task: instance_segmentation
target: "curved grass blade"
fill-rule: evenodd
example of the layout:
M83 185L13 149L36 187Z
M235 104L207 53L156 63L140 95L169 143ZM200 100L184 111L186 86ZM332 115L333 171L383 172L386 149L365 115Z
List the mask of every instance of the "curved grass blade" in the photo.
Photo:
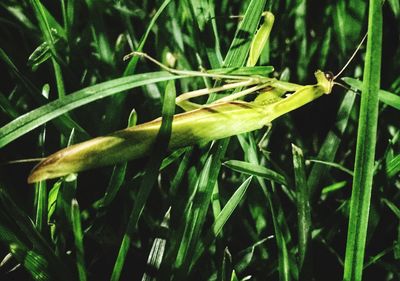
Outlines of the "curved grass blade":
M400 110L400 96L384 90L379 90L379 100L387 105L388 105L399 110ZM352 78L348 77L345 77L341 79L344 81L352 87L360 91L363 87L363 82L357 79Z
M82 89L64 97L51 102L27 113L14 120L1 128L0 129L0 148L1 148L21 136L45 123L63 114L86 104L115 94L130 89L148 84L155 83L162 81L177 79L182 78L182 76L178 76L165 72L153 72L134 75L116 79Z
M348 174L353 177L354 175L353 171L350 170L343 166L339 164L334 162L324 161L313 159L309 159L310 162L312 162L324 165L325 166L329 166L335 168L344 172Z
M278 183L283 185L287 185L287 182L284 176L274 171L263 166L258 165L256 164L243 161L234 160L230 160L223 163L223 165L235 171L250 175L255 176L261 177Z
M377 128L378 112L378 92L380 88L381 61L382 45L382 4L380 0L369 0L369 7L368 36L366 59L361 100L361 105L357 138L356 154L353 185L350 207L350 214L346 248L343 280L348 281L361 281L362 277L369 212L373 177Z
M190 272L190 266L195 252L205 220L206 215L211 201L211 197L216 181L215 173L220 170L212 168L214 167L219 167L215 161L216 157L208 157L200 174L196 183L196 193L193 199L193 201L190 207L190 215L187 227L185 229L184 238L178 253L178 262L183 262L177 275L177 280L179 280ZM210 149L216 149L215 144ZM216 156L219 156L217 152Z

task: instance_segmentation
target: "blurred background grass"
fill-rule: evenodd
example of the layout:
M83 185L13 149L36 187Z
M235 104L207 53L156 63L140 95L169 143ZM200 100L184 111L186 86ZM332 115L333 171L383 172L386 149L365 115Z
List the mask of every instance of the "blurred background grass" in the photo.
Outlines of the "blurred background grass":
M171 1L157 19L146 38L145 33L163 1L42 1L44 14L49 24L53 46L46 44L46 28L36 8L38 1L15 1L5 0L0 3L1 73L0 126L44 103L39 97L48 86L50 101L59 97L61 84L66 94L125 75L159 70L154 65L142 59L128 66L122 59L124 55L139 48L155 57L180 69L219 68L229 49L239 22L247 7L251 1ZM190 271L172 258L182 245L176 244L186 225L190 225L190 215L178 213L188 202L208 147L195 148L179 182L176 176L182 157L169 166L160 174L157 186L151 194L133 239L121 280L139 280L145 271L152 270L146 264L154 238L161 234L166 240L166 257L160 265L163 278L208 280L224 280L234 269L240 280L249 274L258 280L276 280L285 275L297 281L298 273L297 211L293 197L295 193L291 143L301 148L306 160L317 159L334 162L344 168L353 169L359 97L344 99L345 91L337 86L332 94L275 121L266 148L269 157L262 157L262 163L285 176L289 181L288 187L269 185L277 214L271 214L265 195L254 179L245 197L224 226L223 231ZM267 1L262 9L272 11L276 18L269 42L259 64L275 66L274 76L300 84L314 84L313 72L317 69L339 71L359 43L367 28L367 1L272 1ZM143 161L135 161L129 164L116 197L107 208L100 208L98 202L103 196L109 183L112 167L81 173L73 188L60 184L63 190L77 190L72 195L79 202L83 227L86 270L90 280L109 280L131 208L137 197L137 189L143 176ZM399 189L399 174L388 173L388 168L399 153L399 117L397 109L380 104L375 177L366 254L365 280L400 280L398 267L400 230ZM314 192L312 210L311 276L316 280L339 280L342 276L352 176L338 169L306 161L308 182ZM70 112L69 116L91 136L101 135L125 127L132 108L136 110L139 124L160 116L165 84L147 85L97 101ZM383 5L384 18L382 72L381 87L398 95L400 91L399 0L390 0ZM0 151L0 163L18 159L42 157L66 145L69 136L51 122L12 142ZM34 219L37 208L37 191L25 183L33 164L1 165L0 184L22 211ZM40 232L67 269L77 278L72 230L67 217L60 211L50 219L57 224L50 230L46 227ZM243 174L222 167L218 182L218 204L209 209L203 230L204 238L217 213L216 206L225 204L245 178ZM276 233L271 219L272 215L282 223L290 270L286 275L279 274L281 267L278 258L282 250L275 240ZM8 274L17 261L12 259L0 269L4 280L26 280L34 270L20 268ZM24 240L27 234L12 223L13 207L8 207L1 216L1 226L14 231L15 237ZM233 138L223 160L247 158L242 144ZM205 87L203 79L185 79L176 83L178 93ZM364 47L343 76L362 77ZM160 226L169 205L179 214L172 214L169 232ZM3 229L2 255L8 254L10 244ZM246 141L259 140L264 131L245 136ZM59 274L57 265L48 265L50 275ZM348 122L340 129L337 122L347 118ZM77 133L75 142L84 139L86 135ZM341 115L337 113L341 104L347 108ZM55 192L58 198L70 198L64 194ZM55 190L51 180L46 190ZM62 82L56 80L58 74Z

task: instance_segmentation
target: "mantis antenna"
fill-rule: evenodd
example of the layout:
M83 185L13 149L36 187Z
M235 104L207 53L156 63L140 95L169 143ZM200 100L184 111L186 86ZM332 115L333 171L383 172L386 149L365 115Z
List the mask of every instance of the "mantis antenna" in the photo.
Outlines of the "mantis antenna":
M351 61L352 61L359 50L367 37L367 34L369 33L366 33L363 38L350 58L340 71L333 77L333 81L334 80L341 75L346 68L347 68Z
M332 82L336 85L337 85L343 88L348 91L350 91L354 93L359 93L355 90L354 90L351 88L341 83L333 81L335 82Z

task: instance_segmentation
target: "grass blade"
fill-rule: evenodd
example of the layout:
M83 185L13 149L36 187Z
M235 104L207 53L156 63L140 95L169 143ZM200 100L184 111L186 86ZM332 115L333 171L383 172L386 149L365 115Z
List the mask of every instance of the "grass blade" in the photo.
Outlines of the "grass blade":
M144 49L143 48L145 43L151 31L157 20L168 5L171 1L172 0L164 0L160 7L154 15L151 20L145 32L141 38L137 48L134 50L140 52ZM124 76L132 75L134 72L136 68L137 63L139 59L139 56L132 56L124 72Z
M74 236L76 255L76 260L79 278L80 281L86 281L87 279L86 272L87 272L84 259L83 236L82 228L81 225L80 212L78 203L76 199L73 199L71 205L71 214L72 228Z
M265 1L261 0L252 0L249 4L242 20L238 28L224 61L224 67L242 67L245 63L251 42L251 36L255 33L265 5ZM209 201L204 200L206 196L211 196L215 184L218 177L221 166L221 160L224 155L229 143L229 139L225 139L214 142L207 157L202 173L204 177L207 173L207 184L204 189L210 192L206 195L202 195L203 201L209 205ZM190 243L194 252L197 240L192 237L198 237L199 233L204 222L205 217L202 213L201 216L197 216L196 229L197 234L190 234L185 244L190 245ZM180 270L178 279L183 277L189 269L190 262L190 257L185 258L186 262L181 268ZM216 96L210 96L209 102L215 100ZM206 209L206 206L202 206L203 214Z
M284 176L274 171L263 166L262 166L252 163L242 161L234 160L230 160L223 163L223 165L235 171L250 175L255 176L261 177L278 183L284 185L288 185Z
M398 173L400 172L400 155L398 155L391 159L387 166L387 172L389 178L393 177Z
M172 119L175 112L175 96L176 94L174 82L170 81L167 86L163 105L162 120L161 126L154 145L154 151L147 164L144 177L139 188L139 192L135 201L135 204L129 217L129 221L126 229L114 267L111 278L112 281L116 281L120 279L126 256L129 249L132 235L136 229L138 222L146 203L151 190L156 181L163 158L163 157L166 152L171 132L172 123Z
M361 100L361 105L357 138L356 154L353 185L351 200L349 224L347 239L344 272L343 280L347 281L361 281L363 268L370 202L373 178L378 114L378 92L380 88L381 59L382 47L382 4L380 0L370 0L369 6L368 37L366 59Z
M219 153L214 153L214 151L210 154L215 154L215 157L209 156L198 178L196 189L196 193L193 199L188 225L185 230L185 235L187 240L179 254L180 259L184 258L183 263L180 269L177 279L180 279L189 273L192 259L193 260L195 252L205 220L210 203L217 177L215 174L219 171L219 163L215 161L219 158ZM214 150L216 149L215 142L210 150ZM225 152L225 150L219 152L221 153ZM213 167L217 167L217 169L213 169Z
M34 251L26 248L21 245L22 244L12 243L10 246L10 251L15 258L19 261L32 276L33 280L38 281L47 281L52 280L52 276L49 271L48 266L49 268L48 262L40 255Z
M36 216L35 223L38 230L40 232L44 233L43 231L48 228L47 227L47 215L48 217L47 210L48 210L47 205L48 200L47 191L47 185L45 181L42 181L35 184L36 197L35 202L36 200Z
M115 126L121 118L121 112L112 110L115 108L121 108L124 104L128 95L125 94L114 95L108 106L107 114L107 118L110 125L107 127L111 128ZM164 0L163 2L154 15L151 20L147 27L145 32L142 36L134 51L143 51L144 46L150 34L158 19L168 5L172 0ZM125 68L123 74L123 76L133 75L135 72L137 64L139 60L139 56L132 56Z
M8 67L11 71L16 77L19 81L26 89L28 94L40 105L47 103L48 101L28 78L23 75L23 74L12 61L5 51L0 47L0 59L7 64ZM88 138L89 136L84 129L67 115L64 115L53 121L55 124L66 137L74 127L81 136Z
M142 281L156 281L156 278L154 278L155 271L159 270L161 263L163 259L166 246L166 240L163 234L169 229L170 214L170 210L168 210L164 217L164 218L159 227L159 232L157 237L155 238L150 251L147 262L147 268L151 270L150 272L146 272L143 274Z
M272 188L267 187L265 180L261 177L257 177L258 182L267 201L272 219L278 252L278 265L277 270L279 273L279 280L287 281L291 280L291 273L297 271L296 265L291 262L291 255L287 246L288 241L290 241L290 234L278 196L272 191L274 188L273 182L271 182ZM245 152L249 162L256 165L259 165L258 155L255 142L251 134L247 134L250 138L249 146L246 144L242 136L238 136L243 149Z
M192 261L190 266L193 267L199 258L200 258L204 251L220 233L223 227L239 204L240 203L248 188L253 177L249 177L244 181L231 197L218 215L209 232L205 239L200 243L199 243Z
M46 16L45 10L40 1L38 0L32 0L31 2L35 12L42 33L49 47L52 54L52 58L51 58L54 70L55 77L58 93L58 97L62 97L65 96L65 88L60 65L58 61L59 60L57 52L55 46L55 41L51 29L49 22Z
M399 110L400 110L400 96L384 90L379 90L379 100L387 105L388 105ZM363 82L359 80L352 78L349 77L345 77L341 79L344 81L352 87L358 90L361 90L363 86Z
M110 205L117 195L125 179L126 171L128 162L124 162L118 164L114 166L113 171L111 176L106 190L102 199L100 199L100 205L102 208L106 207ZM137 114L135 110L132 110L128 119L128 127L136 126L137 120Z
M337 152L341 141L341 137L344 133L347 127L354 104L356 96L354 92L348 91L341 104L337 114L337 120L334 127L328 133L319 151L317 158L319 160L331 162L334 161ZM312 198L316 198L320 190L318 190L319 186L321 182L328 173L329 169L324 165L320 163L314 163L312 167L307 181L307 185L309 186Z
M298 226L298 230L299 268L299 280L311 280L311 259L310 255L311 231L312 225L311 218L310 195L310 191L307 185L307 181L303 153L301 149L292 144L293 163L295 175L295 182L297 193L297 204Z
M266 1L262 0L252 0L248 6L242 21L238 28L233 41L232 42L224 61L224 67L228 67L243 66L250 48L252 37L256 30L262 14Z
M89 22L91 26L92 33L93 39L93 45L101 61L106 64L110 67L114 67L113 60L114 58L110 42L106 32L105 24L104 19L104 14L100 12L102 7L103 3L99 1L89 0L85 0L87 7L89 11Z
M309 159L310 162L316 163L326 166L324 167L328 167L337 168L335 169L340 170L348 174L353 177L354 175L353 171L352 171L341 165L334 162L324 161L312 159Z
M116 79L85 88L49 103L43 106L29 112L23 115L4 126L0 130L0 149L12 141L41 125L69 111L89 103L115 94L129 89L157 82L181 78L180 76L176 76L165 72L154 72L152 73L145 73Z
M45 259L51 271L52 275L57 272L62 272L66 273L60 276L60 280L71 280L71 274L67 271L65 266L60 259L54 252L43 236L37 231L33 223L27 215L21 211L4 190L0 189L0 205L6 216L17 225L19 230L16 236L12 235L7 231L3 231L0 227L0 239L13 239L8 241L10 247L15 241L17 244L17 249L15 250L22 249L27 255L30 250L25 247L21 247L22 243L19 243L19 236L24 236L23 238L28 239L37 253ZM41 262L42 266L43 262Z

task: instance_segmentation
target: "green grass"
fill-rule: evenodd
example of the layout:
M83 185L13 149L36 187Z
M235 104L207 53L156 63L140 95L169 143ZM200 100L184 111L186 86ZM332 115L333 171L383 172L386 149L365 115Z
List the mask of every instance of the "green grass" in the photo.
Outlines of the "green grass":
M382 14L381 1L370 1L368 25L368 35L365 68L359 118L359 124L357 134L357 140L352 191L352 195L350 203L350 212L348 236L346 247L345 265L344 272L344 280L361 280L365 251L365 247L369 217L369 213L374 173L374 168L378 115L381 68L382 38Z
M317 2L295 0L151 1L25 1L5 0L0 3L0 68L2 72L0 87L0 230L1 280L245 280L248 275L254 280L400 280L398 264L400 257L400 125L400 50L399 46L400 6L398 0L386 1L382 7L383 29L379 29L380 1L371 1L372 11L363 0ZM177 69L234 69L245 65L252 38L260 24L264 9L275 14L275 24L259 62L274 77L305 85L315 83L313 73L316 69L339 71L355 49L365 32L369 30L368 45L362 48L343 75L345 84L362 92L347 91L336 85L331 94L277 119L259 148L258 144L267 129L174 151L166 151L171 115L179 111L173 104L175 95L219 83L208 79L178 77L162 71L148 61L134 57L125 63L122 58L132 51L143 51ZM160 117L164 118L157 144L148 158L123 163L29 186L26 180L34 162L10 164L13 160L43 157L67 145ZM208 103L218 97L212 94ZM206 104L207 98L197 100Z

